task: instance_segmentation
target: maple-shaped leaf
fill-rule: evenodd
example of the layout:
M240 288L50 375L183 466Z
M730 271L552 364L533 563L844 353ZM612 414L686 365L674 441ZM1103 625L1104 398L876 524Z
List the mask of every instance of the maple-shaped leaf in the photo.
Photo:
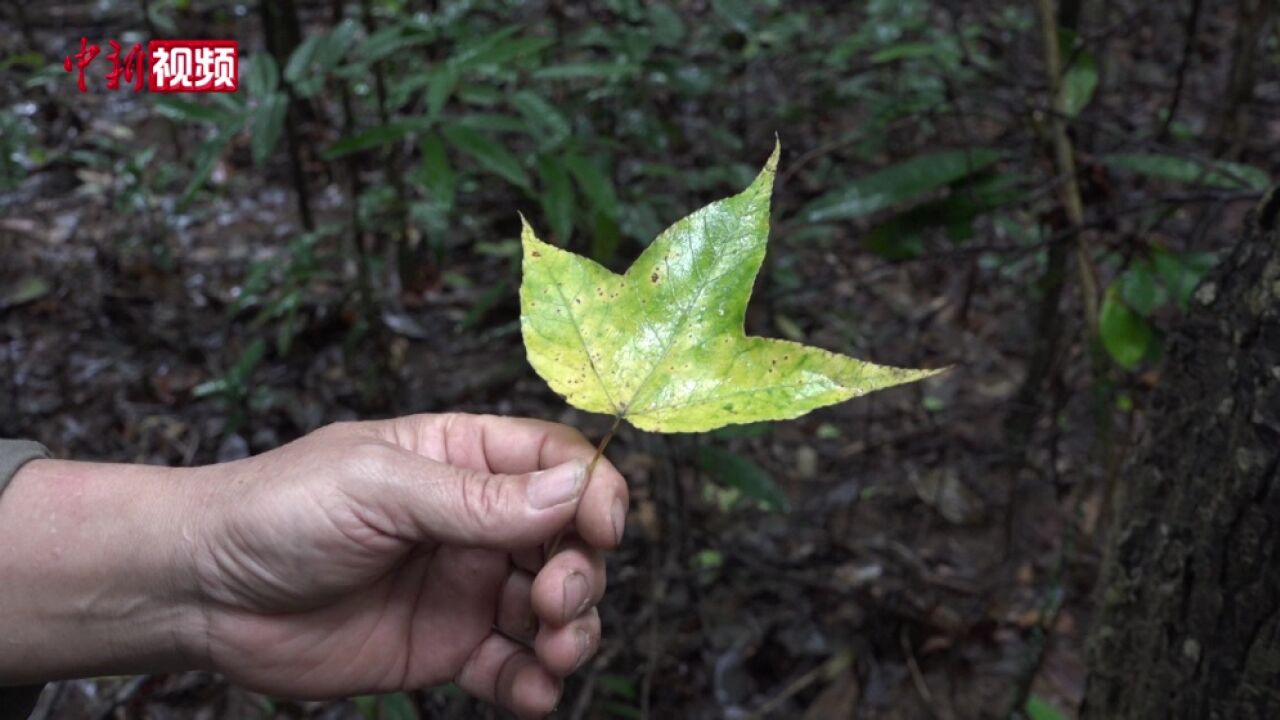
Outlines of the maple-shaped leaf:
M883 388L928 377L940 371L905 369L878 365L795 342L745 336L744 323L748 299L766 250L772 188L780 150L776 147L764 169L744 192L700 209L664 231L621 276L590 260L540 241L526 221L522 230L523 276L520 293L522 333L529 361L542 378L574 407L623 418L640 429L664 432L702 432L731 424L795 418L815 409Z

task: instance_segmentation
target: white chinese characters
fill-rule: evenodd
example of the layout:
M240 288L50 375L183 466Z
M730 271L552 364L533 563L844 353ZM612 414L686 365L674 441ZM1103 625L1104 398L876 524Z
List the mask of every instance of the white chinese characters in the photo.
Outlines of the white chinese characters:
M238 84L238 49L234 44L218 41L152 41L150 48L150 87L151 91L172 92L234 92Z

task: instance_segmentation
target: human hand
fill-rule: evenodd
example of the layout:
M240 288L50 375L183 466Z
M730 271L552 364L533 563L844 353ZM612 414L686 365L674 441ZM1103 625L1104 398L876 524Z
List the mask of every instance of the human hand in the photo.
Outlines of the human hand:
M201 470L209 475L206 520L196 532L196 574L206 616L207 658L211 666L244 686L274 694L314 698L427 687L451 681L470 694L528 717L547 714L559 701L560 679L582 665L598 648L601 624L595 606L606 588L603 551L619 544L626 516L627 490L621 475L602 457L586 483L585 472L595 450L575 429L533 420L452 414L333 425L264 455ZM567 527L571 532L544 564L543 547Z

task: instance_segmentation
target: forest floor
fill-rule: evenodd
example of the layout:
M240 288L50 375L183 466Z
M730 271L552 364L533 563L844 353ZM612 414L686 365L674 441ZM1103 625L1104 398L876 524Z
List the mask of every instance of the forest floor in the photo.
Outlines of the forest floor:
M1087 391L1087 353L1069 337L1043 409L1015 447L1007 423L1039 331L1025 290L1040 272L1042 247L1015 251L990 264L977 250L943 250L903 263L822 243L788 242L788 210L804 204L804 186L780 182L772 249L803 282L758 292L748 315L748 333L777 335L780 326L808 342L892 365L953 368L939 377L816 412L800 420L703 436L660 436L623 428L607 453L630 483L633 500L626 541L610 562L608 592L601 608L605 637L598 658L567 683L559 717L956 719L1007 718L1017 699L1035 695L1072 717L1085 689L1084 649L1109 481ZM173 194L156 196L160 225L117 210L106 179L83 167L50 164L0 199L0 435L38 438L63 457L181 465L209 463L266 451L331 421L422 412L459 411L522 415L565 422L595 440L607 432L610 419L570 410L524 362L514 291L489 304L485 289L515 284L510 257L518 222L507 205L473 221L500 249L451 256L446 270L469 283L431 281L386 303L382 340L352 340L356 319L340 282L312 281L300 301L300 331L288 353L269 351L254 375L254 405L238 428L229 428L227 403L193 391L226 372L259 332L233 309L250 265L285 257L298 231L285 167L255 171L239 149L215 173L218 191L193 212L175 213ZM256 697L213 676L196 674L59 682L47 690L38 718L148 718L361 717L357 703L297 703ZM162 123L140 108L148 95L66 96L84 121L79 136L111 135L179 157ZM729 449L765 468L791 502L785 513L737 500L699 469L699 452L709 446ZM493 717L453 690L414 693L425 717ZM1209 249L1227 243L1248 202L1220 205L1214 231L1195 239ZM314 172L319 218L345 217L337 180ZM1136 416L1112 429L1119 458L1142 426ZM390 399L379 400L366 390L372 372L389 372ZM1138 405L1154 371L1130 386ZM785 137L799 156L817 140ZM750 148L763 161L768 134ZM1078 543L1065 539L1078 512Z

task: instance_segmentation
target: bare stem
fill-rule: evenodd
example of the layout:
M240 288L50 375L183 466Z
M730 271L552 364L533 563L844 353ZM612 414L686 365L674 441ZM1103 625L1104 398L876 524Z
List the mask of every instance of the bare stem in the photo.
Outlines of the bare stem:
M592 474L604 451L619 429L622 419L622 414L615 416L613 424L608 432L597 445L593 456L586 469L586 481L589 482ZM567 533L567 528L561 530L552 541L546 553L546 558L554 557Z

